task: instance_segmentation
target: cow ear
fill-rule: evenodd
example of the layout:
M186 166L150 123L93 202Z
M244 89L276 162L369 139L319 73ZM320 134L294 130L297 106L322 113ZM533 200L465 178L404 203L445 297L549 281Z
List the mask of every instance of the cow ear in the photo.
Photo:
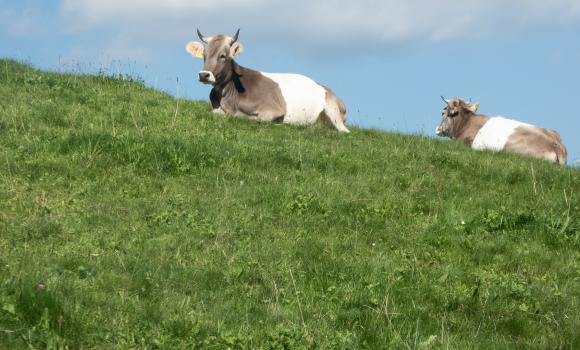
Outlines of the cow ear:
M476 103L470 106L469 109L474 113L476 113L480 105L479 101L478 103Z
M197 58L203 58L204 52L204 45L198 42L188 42L186 46L186 51L190 53L193 56Z
M236 57L243 52L243 45L237 42L233 44L230 49L230 56L232 57Z

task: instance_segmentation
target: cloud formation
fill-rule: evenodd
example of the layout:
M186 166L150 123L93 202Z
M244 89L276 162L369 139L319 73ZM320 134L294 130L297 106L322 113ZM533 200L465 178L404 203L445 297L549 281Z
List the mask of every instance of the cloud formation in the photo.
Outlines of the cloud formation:
M0 31L5 32L1 34L18 37L22 37L41 36L45 34L51 23L43 18L42 13L35 7L29 4L26 4L20 8L15 8L7 7L0 9Z
M181 40L184 32L194 33L194 27L199 27L210 34L242 28L256 38L272 40L282 37L311 42L324 41L333 42L363 40L370 42L386 43L416 39L423 40L448 40L482 36L486 37L508 33L516 33L539 24L550 24L576 21L580 19L580 1L576 0L513 0L508 2L501 0L409 0L404 2L396 0L329 0L321 1L299 0L287 1L273 0L165 0L62 0L61 13L72 27L78 30L113 24L122 26L123 30L137 37L150 35L168 40Z

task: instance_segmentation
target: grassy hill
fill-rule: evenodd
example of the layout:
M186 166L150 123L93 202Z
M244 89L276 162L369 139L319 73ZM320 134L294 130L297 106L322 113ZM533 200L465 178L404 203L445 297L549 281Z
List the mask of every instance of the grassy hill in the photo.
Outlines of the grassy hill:
M320 127L294 127L213 116L207 103L177 100L126 77L82 76L41 72L10 60L0 60L0 348L167 349L407 349L580 348L580 171L509 155L472 151L457 143L356 128L348 136Z

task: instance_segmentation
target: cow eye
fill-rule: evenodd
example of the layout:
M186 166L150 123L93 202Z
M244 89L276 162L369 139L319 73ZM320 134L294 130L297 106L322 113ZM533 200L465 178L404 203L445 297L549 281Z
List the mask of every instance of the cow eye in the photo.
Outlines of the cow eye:
M226 59L226 55L225 54L221 54L219 57L220 59L225 60Z

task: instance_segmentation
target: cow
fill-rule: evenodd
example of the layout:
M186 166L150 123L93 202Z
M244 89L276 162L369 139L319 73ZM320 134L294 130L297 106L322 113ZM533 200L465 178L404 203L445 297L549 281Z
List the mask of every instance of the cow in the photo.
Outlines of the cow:
M198 73L200 83L209 84L213 86L209 97L214 113L248 117L255 120L292 124L312 124L318 121L341 132L348 133L349 131L344 124L346 117L346 106L338 96L330 89L305 76L297 74L265 73L246 68L236 63L235 59L243 50L243 46L238 42L239 28L234 36L223 35L205 36L198 29L197 34L202 43L193 41L186 44L186 51L193 56L204 60L204 68Z
M436 135L462 141L472 149L503 151L546 160L563 165L567 163L567 151L558 132L548 129L501 117L493 117L477 114L479 103L472 104L461 99L447 99L441 97L446 105L442 112L443 120L436 130Z

